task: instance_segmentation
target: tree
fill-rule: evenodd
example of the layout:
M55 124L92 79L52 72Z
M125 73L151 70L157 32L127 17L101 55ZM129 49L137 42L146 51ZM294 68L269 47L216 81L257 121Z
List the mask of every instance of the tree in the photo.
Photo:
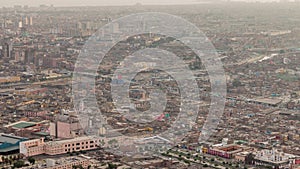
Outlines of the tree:
M29 163L33 165L33 163L34 165L36 160L34 158L30 157L29 156L28 161L31 162Z
M24 166L25 162L20 160L18 161L17 161L12 165L16 168L20 168Z
M12 156L12 160L15 161L17 158L17 156Z
M9 159L7 157L4 159L4 163L8 164L9 163Z
M254 155L251 153L247 155L245 160L245 164L247 164L252 165L254 162L253 163L254 159Z
M74 169L83 169L85 168L81 165L75 165L71 167Z
M102 139L100 143L103 148L105 144L105 143L104 139L103 141Z
M117 169L117 165L110 163L108 163L108 168L106 169Z

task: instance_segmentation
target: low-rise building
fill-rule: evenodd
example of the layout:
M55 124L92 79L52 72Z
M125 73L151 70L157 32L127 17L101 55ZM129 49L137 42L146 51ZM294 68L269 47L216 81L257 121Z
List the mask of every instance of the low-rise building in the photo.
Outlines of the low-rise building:
M234 158L235 155L240 152L246 151L252 149L249 147L233 144L229 144L229 145L222 146L224 145L213 147L208 147L210 148L204 147L202 150L203 153L205 153L221 157L226 158Z
M20 80L21 80L19 76L8 76L6 77L0 77L0 84L3 83L7 83L20 82Z
M100 139L96 137L90 137L86 136L84 137L80 137L72 139L55 141L46 142L45 143L43 138L31 140L20 143L20 153L28 157L43 154L51 155L55 155L62 154L70 152L83 151L95 149L99 147L100 143Z
M266 149L258 152L257 152L255 157L254 160L255 165L262 166L267 166L271 167L275 169L283 169L291 167L292 164L295 163L295 159L298 158L294 155L281 152L275 149L271 149L271 150Z
M78 168L82 167L84 168L88 168L91 164L91 163L88 159L81 157L75 156L77 157L73 157L54 159L46 159L44 163L40 164L35 164L34 166L22 167L25 169L29 169L33 168L38 169L72 169L76 167Z
M7 155L17 153L19 152L19 146L20 142L27 140L27 138L20 137L12 135L1 133L0 134L0 155Z

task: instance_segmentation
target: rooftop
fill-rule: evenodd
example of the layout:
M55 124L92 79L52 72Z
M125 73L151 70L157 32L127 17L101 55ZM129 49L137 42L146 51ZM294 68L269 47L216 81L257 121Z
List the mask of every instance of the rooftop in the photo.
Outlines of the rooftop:
M36 125L36 123L31 122L19 121L21 122L12 123L14 124L7 125L7 127L11 127L20 129L25 128L31 127Z
M24 139L24 138L16 136L6 134L2 133L0 133L0 145L3 143L9 143L14 144L23 139Z
M264 103L272 105L276 105L279 104L282 100L281 99L269 98L257 98L252 100L256 102Z
M4 153L16 150L20 149L19 148L19 142L22 141L27 140L27 138L20 137L12 135L1 133L0 134L0 153Z

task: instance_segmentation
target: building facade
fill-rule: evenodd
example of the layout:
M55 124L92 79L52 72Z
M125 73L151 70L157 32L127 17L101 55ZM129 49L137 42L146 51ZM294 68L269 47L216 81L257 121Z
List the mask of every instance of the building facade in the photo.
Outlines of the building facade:
M46 142L45 143L43 138L26 141L20 143L20 153L28 157L42 154L53 155L64 154L64 153L80 151L92 150L98 148L100 145L101 141L99 138L95 137L90 137L84 136L86 137L80 137L72 139L56 141Z

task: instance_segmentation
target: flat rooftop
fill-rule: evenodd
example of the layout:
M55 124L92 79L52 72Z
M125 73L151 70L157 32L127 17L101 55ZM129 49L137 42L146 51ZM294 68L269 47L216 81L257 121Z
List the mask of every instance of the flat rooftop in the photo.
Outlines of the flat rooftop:
M9 143L14 144L23 139L25 138L20 137L7 134L1 133L0 134L0 145L3 143Z
M36 125L36 123L30 122L20 121L12 124L10 124L5 127L11 127L20 129L25 128L31 127Z
M263 103L272 105L276 105L282 102L282 100L281 99L271 98L255 98L257 99L253 99L252 101L259 102L259 103Z
M20 137L7 134L1 133L0 134L0 153L5 153L11 151L18 150L19 148L18 142L23 141L28 139L26 138Z

